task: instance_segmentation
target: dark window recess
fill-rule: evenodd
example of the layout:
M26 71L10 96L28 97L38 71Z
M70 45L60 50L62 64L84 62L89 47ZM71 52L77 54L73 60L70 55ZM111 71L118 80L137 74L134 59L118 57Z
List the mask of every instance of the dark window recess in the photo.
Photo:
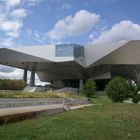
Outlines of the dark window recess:
M78 45L74 47L74 57L84 57L84 48L85 47L81 46Z

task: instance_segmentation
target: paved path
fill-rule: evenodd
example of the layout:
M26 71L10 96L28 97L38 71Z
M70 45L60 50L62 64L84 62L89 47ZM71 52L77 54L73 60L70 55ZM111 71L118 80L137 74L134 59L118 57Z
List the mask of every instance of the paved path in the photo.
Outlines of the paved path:
M50 102L54 104L51 104L45 101L45 104L41 105L40 104L31 106L24 106L4 108L0 108L0 124L6 123L19 121L27 119L36 117L40 115L49 115L59 113L64 111L64 109L69 110L77 109L85 106L89 106L91 104L78 105L80 104L71 104L73 105L69 107L69 106L67 103L64 108L63 100L62 99L58 101L56 102L58 103L54 103L54 101L52 101ZM12 104L18 100L13 99L1 99L1 105L7 103L11 102ZM28 99L25 101L26 100L20 99L22 100L18 101L19 103L23 102L25 103L26 101L30 102L30 101L33 102L37 101L37 102L41 101L42 103L42 100L38 99L33 100ZM71 102L73 101L74 102L78 101L73 99Z
M70 110L73 110L85 107L92 106L94 104L84 104L86 105L82 105L74 106L70 107Z
M10 108L6 108L0 109L0 117L2 116L6 116L10 115L19 114L31 112L46 111L46 110L59 109L63 109L63 104L54 104L50 105L46 105L34 106L18 107ZM87 105L82 105L74 106L70 107L70 110L78 109L86 106L90 106L93 104L85 104Z
M26 113L30 112L45 111L46 110L59 109L63 108L63 104L53 104L49 105L46 105L32 106L19 107L9 108L4 108L0 109L0 117L3 116L11 115L16 114Z

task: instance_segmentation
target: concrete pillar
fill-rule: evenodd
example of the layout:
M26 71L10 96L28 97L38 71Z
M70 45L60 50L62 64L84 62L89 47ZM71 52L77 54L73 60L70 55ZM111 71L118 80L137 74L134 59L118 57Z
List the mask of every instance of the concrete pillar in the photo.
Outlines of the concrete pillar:
M140 86L140 69L136 69L135 71L137 84Z
M26 86L27 84L27 69L24 69L23 76L23 80Z
M80 79L79 82L79 92L81 92L83 87L83 79Z
M31 72L30 82L30 86L34 86L35 82L35 71L33 69Z

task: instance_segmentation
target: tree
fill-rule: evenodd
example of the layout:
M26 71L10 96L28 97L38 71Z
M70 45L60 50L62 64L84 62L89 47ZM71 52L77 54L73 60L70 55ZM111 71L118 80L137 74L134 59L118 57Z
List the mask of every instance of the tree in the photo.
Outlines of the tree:
M84 93L87 97L91 97L95 94L96 86L95 81L91 79L89 79L89 81L88 79L84 85L83 84L82 93Z
M128 98L129 98L131 90L130 92L130 89L128 81L120 77L114 77L108 84L106 87L106 92L108 97L114 102L121 102Z

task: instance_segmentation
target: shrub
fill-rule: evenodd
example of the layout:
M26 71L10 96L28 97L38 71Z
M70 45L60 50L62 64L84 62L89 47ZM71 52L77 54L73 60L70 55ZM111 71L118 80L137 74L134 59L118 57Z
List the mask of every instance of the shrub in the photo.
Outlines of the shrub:
M4 79L0 79L0 90L22 90L23 89L25 85L23 80L18 80Z
M133 103L138 103L140 100L140 88L135 82L131 81L129 82L130 94L130 98L132 98Z
M129 84L128 81L120 77L114 77L108 84L106 87L106 92L108 97L114 102L121 102L128 98L129 98L130 92Z
M88 79L84 85L83 84L82 93L84 93L87 97L91 97L95 94L96 86L95 81L91 79L89 79L89 81Z

